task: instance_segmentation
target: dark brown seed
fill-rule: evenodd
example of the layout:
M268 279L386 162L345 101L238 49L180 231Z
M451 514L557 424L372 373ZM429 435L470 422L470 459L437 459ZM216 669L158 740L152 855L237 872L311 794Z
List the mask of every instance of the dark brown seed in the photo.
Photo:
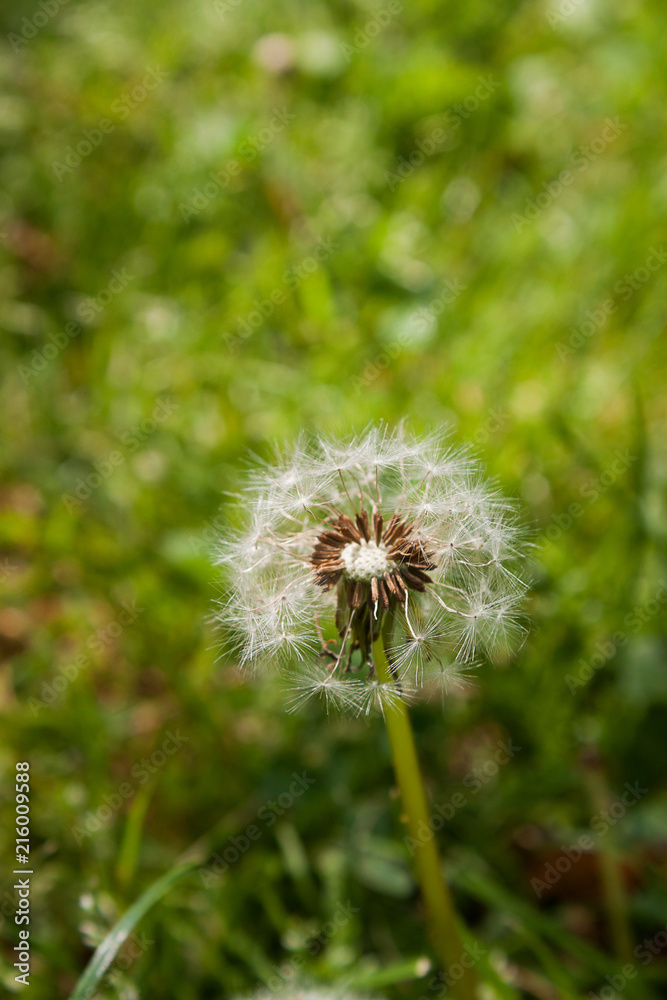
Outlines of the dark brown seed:
M425 568L435 568L435 565L432 561L433 553L424 549L422 545L418 543L415 543L414 551L415 553L415 561L417 562Z
M425 589L425 583L416 576L405 567L401 565L400 569L400 573L406 583L413 589L419 592L423 592Z
M413 564L428 569L434 569L436 565L426 560L423 553L419 550L414 548L401 546L397 544L390 550L389 557L402 564Z
M392 595L398 599L400 597L400 593L398 589L396 583L396 577L388 572L384 574L384 581L386 586L388 590Z
M402 567L406 569L425 583L431 583L433 582L431 577L419 567L415 566L411 563Z
M388 546L392 540L398 535L404 534L405 528L400 515L394 514L391 519L384 534L383 540Z
M342 563L338 560L339 561L331 561L324 563L318 564L318 572L322 573L341 572L344 568Z
M404 537L402 537L395 540L392 546L392 548L404 554L411 554L409 553L419 554L419 549L415 547L415 543Z
M364 508L361 513L355 516L355 521L357 526L363 537L366 541L370 541L370 535L368 514Z
M317 545L313 551L311 558L315 557L318 558L339 558L341 553L341 548L334 548L326 546L321 546Z
M405 549L406 554L409 558L410 561L414 561L418 563L424 563L426 560L425 551L418 545L413 542L410 547Z
M341 534L349 541L359 542L361 540L361 536L353 521L346 514L341 514L336 523L336 527Z
M427 571L435 569L435 564L424 560L418 557L411 555L402 560L403 564L407 565L408 568L417 567L423 571Z
M344 546L347 542L347 539L341 534L329 529L320 534L318 541L325 544L332 544L338 547Z
M388 553L388 558L395 562L401 563L406 561L406 557L405 553L396 547L392 547Z
M363 585L361 581L356 581L353 592L352 602L352 606L357 610L361 605L363 603L364 591Z
M385 609L388 609L390 605L390 594L388 590L384 580L378 580L378 591L381 603Z
M382 515L375 510L373 513L373 520L374 536L376 544L379 545L382 539L383 525L384 521Z
M404 582L399 574L394 574L393 577L398 594L398 598L401 603L404 603L407 592Z

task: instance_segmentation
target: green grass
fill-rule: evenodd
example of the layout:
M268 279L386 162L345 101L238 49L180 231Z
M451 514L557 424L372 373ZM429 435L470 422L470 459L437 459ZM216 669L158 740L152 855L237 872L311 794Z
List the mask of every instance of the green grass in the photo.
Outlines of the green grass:
M325 719L319 706L288 716L279 688L246 682L222 659L208 619L219 588L209 558L223 499L250 450L263 455L304 428L342 431L406 418L417 429L449 424L456 442L470 442L533 530L531 632L511 663L480 666L474 693L413 711L418 748L434 802L466 798L438 835L460 911L487 954L479 973L502 992L509 983L542 997L582 997L618 974L599 875L601 850L619 852L636 945L667 926L664 872L666 679L665 650L664 250L665 12L661 4L583 3L561 23L546 3L407 3L375 34L372 8L359 4L244 1L220 14L212 3L106 5L71 1L22 45L40 6L21 1L3 15L0 185L1 343L0 641L2 929L0 982L13 991L13 763L28 759L32 772L31 1000L68 997L98 943L145 891L187 857L232 856L250 824L261 836L219 875L187 874L144 915L107 973L99 997L220 998L247 994L298 958L313 979L352 983L408 1000L439 995L412 876L382 720ZM530 883L601 820L589 786L591 746L611 804L636 782L647 791L598 837L596 847L539 898ZM640 951L627 997L657 996L665 978L665 959ZM303 771L315 781L280 814L271 805ZM521 749L487 781L483 766L507 739ZM70 169L85 129L98 143Z

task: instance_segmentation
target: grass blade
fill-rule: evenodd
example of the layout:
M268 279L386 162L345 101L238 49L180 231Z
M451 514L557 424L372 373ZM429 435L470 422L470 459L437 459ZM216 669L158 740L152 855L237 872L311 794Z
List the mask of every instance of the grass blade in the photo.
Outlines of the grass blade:
M88 1000L99 984L115 958L120 948L140 920L156 902L160 900L175 883L198 866L199 860L193 860L175 866L149 886L128 909L117 922L98 947L76 985L69 1000Z

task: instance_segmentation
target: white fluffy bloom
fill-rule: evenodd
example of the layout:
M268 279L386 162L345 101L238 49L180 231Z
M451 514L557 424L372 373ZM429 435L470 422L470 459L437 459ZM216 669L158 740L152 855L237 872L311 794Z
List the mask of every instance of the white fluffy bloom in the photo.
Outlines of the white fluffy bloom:
M470 455L447 446L442 434L421 438L404 431L373 428L346 442L321 438L310 444L303 439L272 465L258 465L249 476L239 507L243 522L240 529L228 529L218 548L218 561L224 571L226 596L216 618L237 649L243 666L279 668L292 675L295 706L319 694L329 703L362 713L393 700L457 683L477 654L505 653L521 635L520 604L526 588L517 568L521 555L521 534L511 505L484 481ZM372 648L382 634L395 683L382 685L374 674Z

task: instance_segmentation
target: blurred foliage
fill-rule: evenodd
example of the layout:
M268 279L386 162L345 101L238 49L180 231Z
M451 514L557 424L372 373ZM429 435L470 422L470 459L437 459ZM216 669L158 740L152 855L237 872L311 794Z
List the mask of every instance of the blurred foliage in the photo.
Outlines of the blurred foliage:
M261 834L224 873L186 876L145 917L107 975L99 997L219 998L247 993L303 960L312 977L380 986L389 997L436 998L424 933L381 720L325 719L320 706L285 715L281 691L245 681L221 661L207 619L218 589L209 559L222 499L249 450L263 455L304 427L340 430L407 418L416 429L451 424L455 441L470 441L506 492L519 497L534 534L531 636L512 663L480 669L474 690L413 712L419 747L434 802L466 799L438 835L462 912L500 977L542 1000L600 990L617 972L598 871L600 851L618 851L636 940L651 939L667 925L665 874L667 682L664 666L665 548L664 262L666 88L664 74L665 7L654 0L388 4L243 0L118 4L20 0L4 12L0 49L2 414L0 525L2 775L3 939L0 980L13 993L13 762L28 759L32 768L32 1000L68 996L95 946L119 916L195 842L232 857L250 824ZM589 829L598 811L588 779L593 771L615 804L628 781L647 790L540 900L530 885ZM626 989L641 998L666 979L665 947L658 950ZM271 807L304 770L315 783L280 814ZM501 740L522 748L494 774L483 770Z

